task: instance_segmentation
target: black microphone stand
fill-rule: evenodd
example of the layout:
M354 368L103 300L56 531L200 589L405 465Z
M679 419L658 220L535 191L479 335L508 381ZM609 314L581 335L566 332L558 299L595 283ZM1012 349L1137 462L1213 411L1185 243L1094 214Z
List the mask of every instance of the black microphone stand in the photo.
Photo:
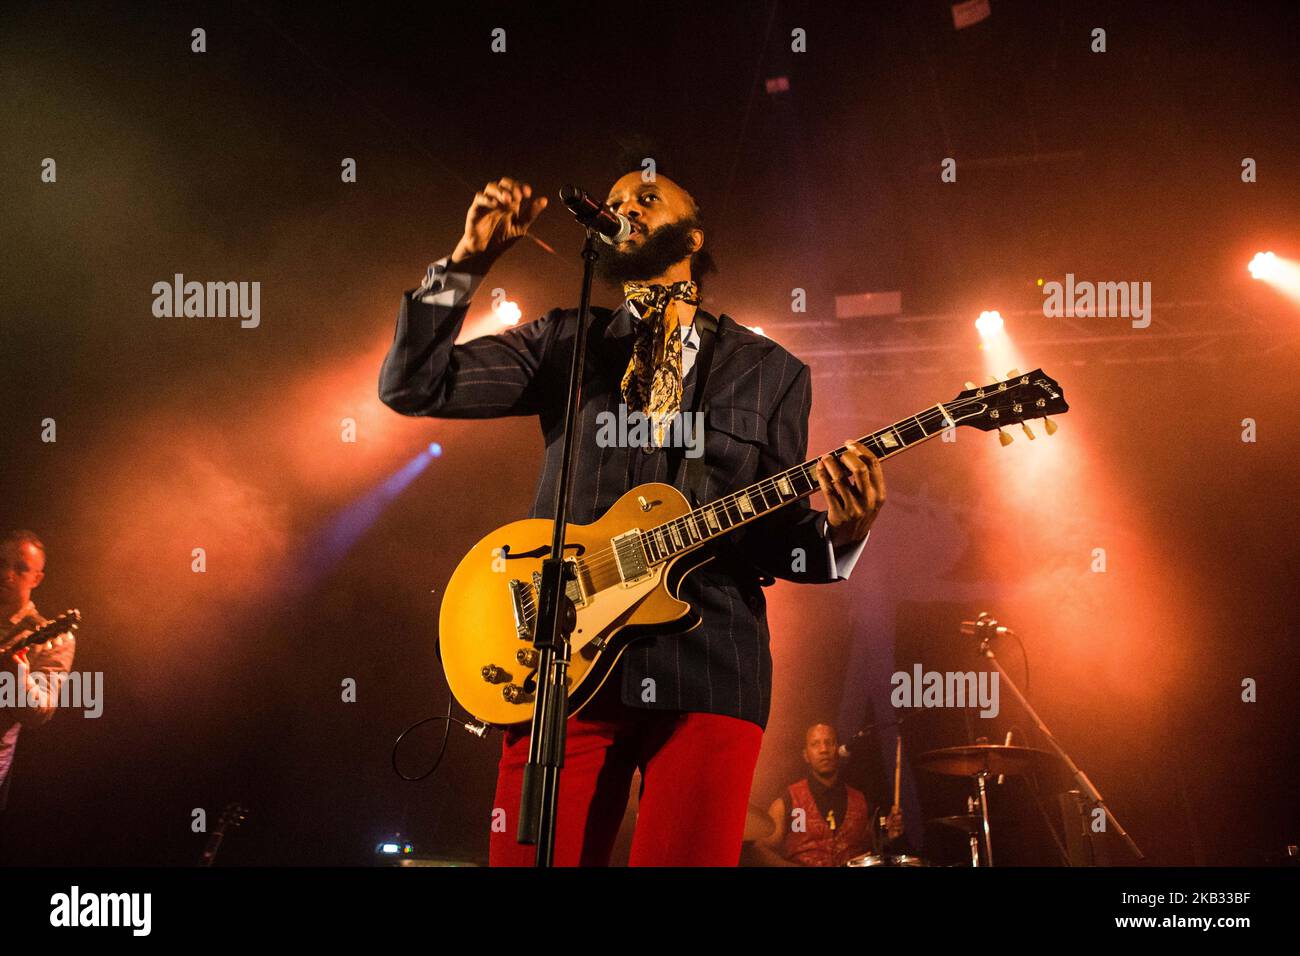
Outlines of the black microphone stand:
M974 633L980 639L979 652L988 659L1001 675L1001 680L1011 691L1050 746L1064 763L1075 782L1096 807L1100 807L1118 834L1138 860L1144 860L1145 856L1115 816L1098 790L1051 733L1041 718L1001 665L992 648L992 641L998 634L997 622L982 613L974 625ZM988 821L984 782L984 774L979 779L980 798L983 803L984 824L989 865L992 865L991 850L987 845L988 833ZM973 622L963 622L963 633L971 633L968 625Z
M570 373L560 471L555 496L553 537L550 554L542 563L534 643L538 655L537 682L528 759L524 770L517 843L537 845L536 867L553 866L560 772L563 766L568 708L568 668L571 654L570 635L576 623L576 610L567 595L566 582L574 576L564 557L568 504L574 466L577 422L588 333L590 299L595 263L598 257L595 244L597 233L588 227L581 255L584 262L580 306Z

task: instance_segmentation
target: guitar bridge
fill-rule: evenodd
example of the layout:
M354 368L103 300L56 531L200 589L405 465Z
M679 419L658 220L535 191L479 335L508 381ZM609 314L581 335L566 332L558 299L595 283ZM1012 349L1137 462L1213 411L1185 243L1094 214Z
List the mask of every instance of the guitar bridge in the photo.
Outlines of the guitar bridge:
M522 640L532 640L532 627L528 620L531 612L535 619L535 605L533 594L526 583L517 579L511 579L509 583L514 620L517 636Z
M533 571L531 585L517 579L510 581L510 586L516 631L521 640L534 640L534 627L530 620L534 623L540 610L538 604L542 582L541 571ZM568 565L565 584L565 594L578 610L590 602L586 590L583 586L582 571L575 558L569 557L564 559Z

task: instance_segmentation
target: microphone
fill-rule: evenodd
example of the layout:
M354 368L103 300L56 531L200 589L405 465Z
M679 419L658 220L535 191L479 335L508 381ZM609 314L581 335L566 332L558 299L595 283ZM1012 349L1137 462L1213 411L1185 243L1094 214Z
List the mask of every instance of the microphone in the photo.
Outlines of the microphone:
M877 723L869 723L857 732L844 743L840 744L836 750L840 758L849 758L857 749L859 740L870 734L878 727L902 726L902 718L895 721L888 721Z
M580 224L594 231L609 244L614 245L627 239L632 234L632 224L626 217L610 209L606 204L595 199L578 187L571 185L564 185L560 190L559 196L564 205L571 211Z
M960 631L963 636L979 636L983 638L986 632L991 631L993 636L1001 637L1006 636L1014 636L1015 632L1011 629L1002 625L987 612L981 612L975 621L961 621Z

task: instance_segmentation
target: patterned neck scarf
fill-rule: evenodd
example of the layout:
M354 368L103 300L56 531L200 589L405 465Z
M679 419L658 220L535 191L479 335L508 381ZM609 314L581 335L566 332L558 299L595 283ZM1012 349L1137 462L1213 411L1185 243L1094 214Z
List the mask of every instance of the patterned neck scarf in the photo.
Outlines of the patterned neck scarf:
M640 411L649 416L654 424L656 444L662 445L664 428L680 410L682 395L682 343L679 331L678 302L697 305L700 299L696 283L682 280L669 286L626 283L623 289L626 301L636 305L641 317L637 327L632 357L621 382L621 389L629 411Z

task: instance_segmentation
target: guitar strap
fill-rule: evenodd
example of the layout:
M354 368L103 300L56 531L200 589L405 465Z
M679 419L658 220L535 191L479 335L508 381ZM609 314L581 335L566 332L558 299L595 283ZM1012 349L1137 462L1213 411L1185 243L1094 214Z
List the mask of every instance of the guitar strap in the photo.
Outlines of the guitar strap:
M707 408L703 402L720 327L720 320L698 308L694 319L700 342L699 349L694 366L695 380L690 412L703 414L701 421L707 420ZM683 448L673 448L675 460L673 467L674 481L685 463L685 489L694 506L702 505L705 488L705 456L702 446L700 455L693 458L686 457ZM700 438L702 443L705 436L701 433Z

